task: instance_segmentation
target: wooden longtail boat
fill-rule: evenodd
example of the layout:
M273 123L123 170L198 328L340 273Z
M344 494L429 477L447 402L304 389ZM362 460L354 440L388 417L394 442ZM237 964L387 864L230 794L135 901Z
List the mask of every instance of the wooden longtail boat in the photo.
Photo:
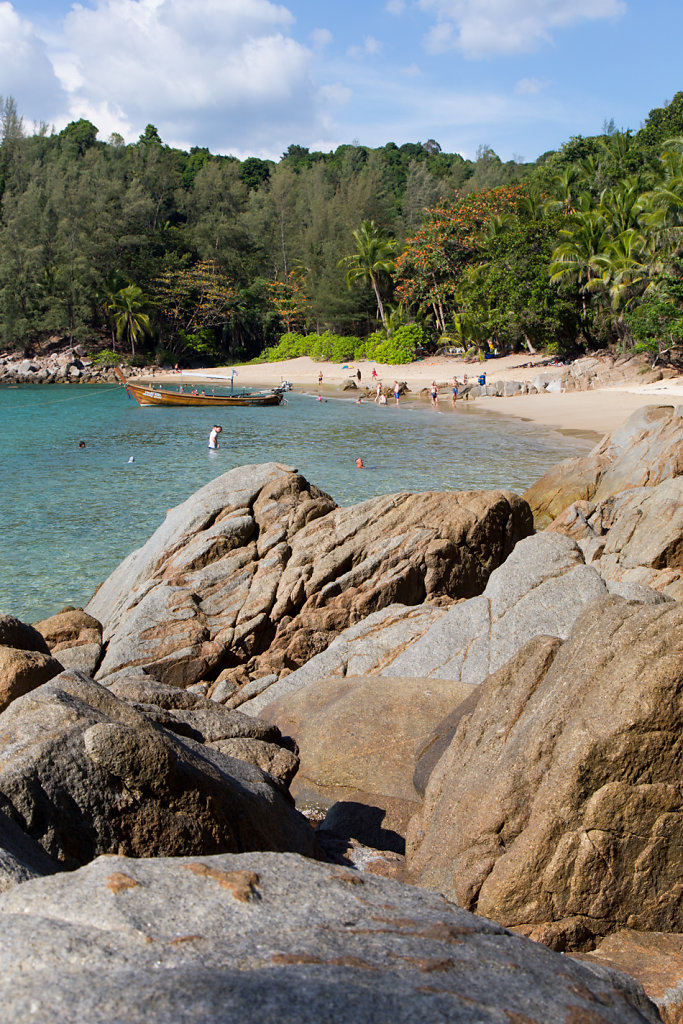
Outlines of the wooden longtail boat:
M219 395L193 394L189 391L178 391L167 388L133 383L126 378L121 369L117 367L115 372L124 385L127 392L140 406L266 406L279 405L282 401L282 394L278 389L266 392L241 392L228 395Z

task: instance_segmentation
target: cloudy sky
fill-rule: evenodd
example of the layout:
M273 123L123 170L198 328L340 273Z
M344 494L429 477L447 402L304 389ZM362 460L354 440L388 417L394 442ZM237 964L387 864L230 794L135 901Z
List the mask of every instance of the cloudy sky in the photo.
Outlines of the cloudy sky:
M683 31L683 0L284 0L80 0L0 0L0 96L13 96L28 128L41 121L57 128L83 116L98 126L102 140L115 131L134 142L148 122L155 124L164 142L178 147L207 146L215 153L278 158L291 142L326 151L352 141L372 146L436 139L444 149L472 157L480 144L490 145L501 157L531 160L576 134L597 134L612 117L617 127L637 129L649 110L666 102L682 87L680 48Z

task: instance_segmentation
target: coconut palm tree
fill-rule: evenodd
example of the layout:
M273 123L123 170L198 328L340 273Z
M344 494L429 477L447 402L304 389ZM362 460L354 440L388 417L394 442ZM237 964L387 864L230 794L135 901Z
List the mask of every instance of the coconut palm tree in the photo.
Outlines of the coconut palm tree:
M396 252L396 241L388 238L385 232L375 224L374 220L364 220L359 229L352 232L356 245L356 252L342 258L338 264L347 266L346 283L349 288L357 281L370 282L375 293L379 315L386 330L386 318L379 287L381 280L391 274L395 268L394 256Z
M131 348L131 354L135 356L135 344L142 337L150 333L151 326L149 316L143 310L145 304L142 290L136 284L130 284L114 294L108 308L112 314L116 329L116 335L119 340L127 340Z

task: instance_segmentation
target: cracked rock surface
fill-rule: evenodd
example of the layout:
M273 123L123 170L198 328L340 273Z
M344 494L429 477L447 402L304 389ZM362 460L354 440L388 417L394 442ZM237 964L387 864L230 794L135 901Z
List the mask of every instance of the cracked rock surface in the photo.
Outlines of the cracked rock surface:
M683 931L681 860L683 841L683 794L680 771L683 730L683 606L677 602L639 606L616 596L588 604L576 620L567 641L539 636L529 642L515 657L482 684L428 780L423 808L410 823L407 839L407 864L412 880L441 891L464 906L557 948L590 948L598 937L625 927L658 931Z
M344 509L290 468L272 464L241 467L216 479L168 514L165 522L142 548L130 555L98 590L86 611L103 623L107 648L96 678L109 683L122 671L141 670L160 681L184 688L205 681L210 691L228 695L235 706L234 690L263 676L288 674L328 647L340 631L393 604L413 605L458 599L480 593L493 570L510 554L516 542L533 530L528 505L514 494L500 491L387 495Z
M22 1024L30 1018L45 1024L60 1024L80 1020L93 1024L227 1024L238 1021L248 1024L361 1024L382 1021L410 1024L456 1021L460 1024L579 1024L655 1024L660 1018L635 980L609 970L572 961L448 903L439 895L335 865L321 864L290 854L247 853L236 856L143 860L104 856L77 872L31 881L0 896L0 996L5 1024Z

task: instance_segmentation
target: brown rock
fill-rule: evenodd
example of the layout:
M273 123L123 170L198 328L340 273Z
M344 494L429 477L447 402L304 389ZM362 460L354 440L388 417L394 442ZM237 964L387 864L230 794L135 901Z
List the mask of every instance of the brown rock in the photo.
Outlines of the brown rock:
M657 1007L664 1024L683 1024L683 934L647 933L626 929L608 937L592 952L574 955L575 959L613 969L632 976L642 985L646 993Z
M577 620L568 641L537 637L482 685L478 701L469 716L461 720L454 737L429 779L423 808L410 824L407 846L408 868L415 882L436 888L465 906L559 948L588 948L596 937L624 927L665 931L683 930L681 854L683 847L683 798L680 775L683 726L683 609L678 602L653 606L631 604L617 597L589 604Z
M293 670L326 648L341 630L394 603L416 605L426 600L464 597L481 592L492 570L506 558L518 540L532 531L528 506L515 495L502 491L388 495L342 510L290 468L271 464L237 469L216 479L173 512L146 545L127 559L100 588L87 609L104 623L108 647L97 674L102 681L136 668L165 683L180 687L221 679L224 691L265 675Z
M313 856L317 845L308 823L295 810L283 786L258 768L168 730L91 680L66 672L13 703L0 716L0 804L41 848L64 868L74 868L103 853L126 852L135 857L174 856L249 849L289 850Z
M45 641L44 637L33 627L10 615L0 615L0 645L26 651L36 651L48 655L50 654L50 650Z
M10 647L0 646L0 712L18 697L29 692L63 671L61 663L50 656L33 650L20 650Z
M683 475L683 418L680 407L650 406L633 413L619 429L606 437L586 456L568 460L554 467L529 488L523 496L531 507L537 528L544 528L574 501L598 502L629 488L656 485L664 480Z
M57 614L49 618L33 624L35 629L39 631L45 639L52 652L87 644L100 644L102 640L102 624L96 619L79 608L67 608Z
M316 682L270 703L260 714L268 722L276 724L282 733L294 738L299 749L300 768L290 788L299 806L328 808L337 804L335 822L327 827L379 849L403 849L402 839L410 817L419 808L420 798L412 783L416 756L438 721L470 693L472 687L447 680L399 679L381 676L355 678L347 676Z

